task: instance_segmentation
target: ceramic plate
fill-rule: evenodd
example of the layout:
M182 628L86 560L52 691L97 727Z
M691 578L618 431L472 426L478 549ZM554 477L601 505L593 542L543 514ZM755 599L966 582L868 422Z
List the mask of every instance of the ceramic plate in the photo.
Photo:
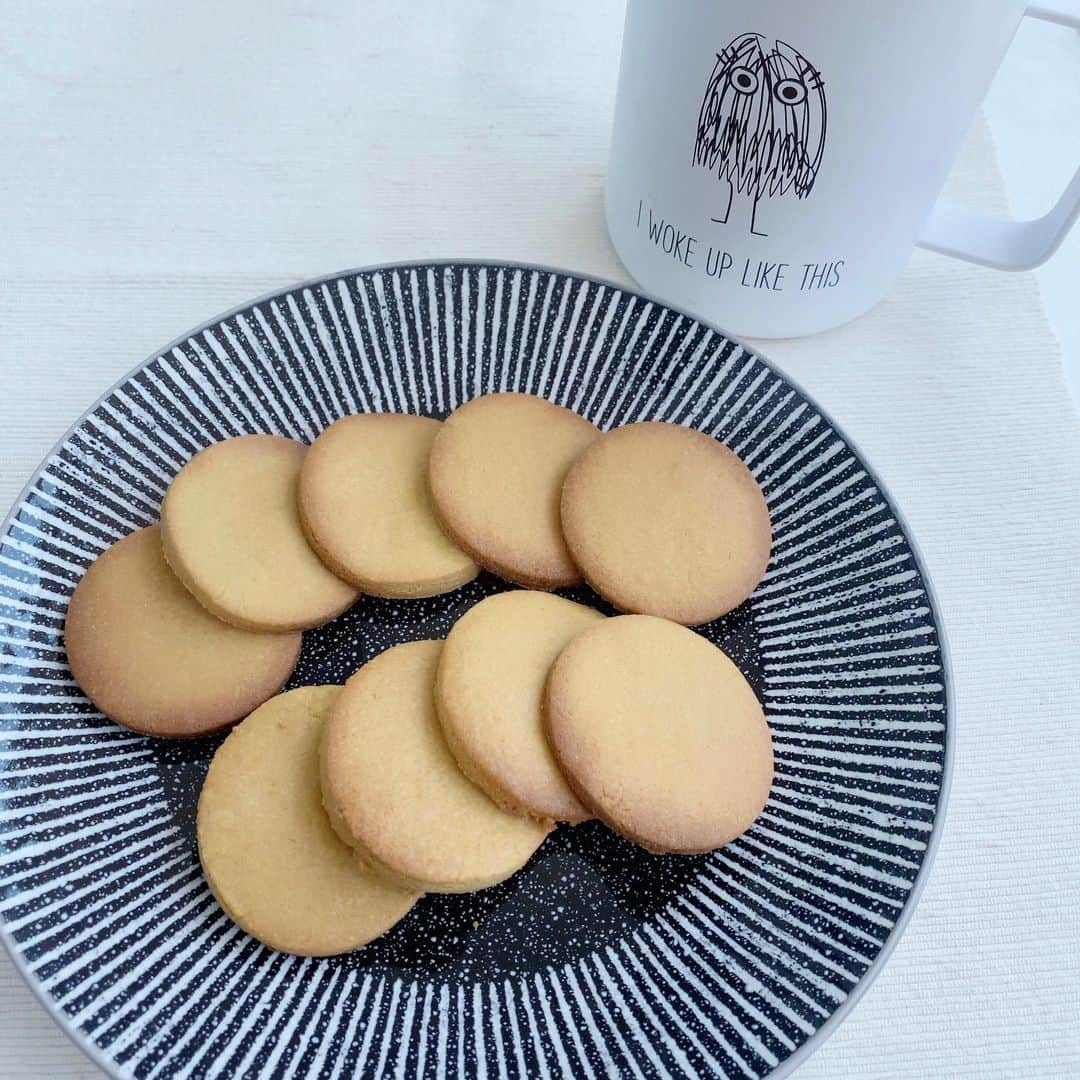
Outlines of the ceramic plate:
M783 1075L824 1039L880 968L912 910L940 830L952 746L942 639L925 575L895 508L858 453L814 403L756 354L694 318L608 283L528 266L437 262L349 272L264 298L176 340L108 392L65 436L35 475L3 528L0 564L0 913L8 950L55 1019L104 1070L116 1076L314 1076ZM362 951L329 960L271 953L230 923L204 885L195 849L194 816L199 788L218 738L181 743L138 736L101 717L70 679L61 632L69 593L95 555L119 537L154 520L170 477L201 447L236 434L267 431L309 442L336 417L363 410L442 415L481 392L511 389L547 396L607 428L645 418L690 425L726 442L747 461L767 494L776 533L770 569L750 601L700 631L732 655L765 704L776 747L776 780L765 813L741 839L706 857L651 857L595 823L557 830L512 881L468 896L427 896L395 929ZM430 601L362 600L330 625L308 633L292 685L342 681L366 660L398 641L443 636L463 610L505 584L490 575ZM585 588L566 594L596 604Z

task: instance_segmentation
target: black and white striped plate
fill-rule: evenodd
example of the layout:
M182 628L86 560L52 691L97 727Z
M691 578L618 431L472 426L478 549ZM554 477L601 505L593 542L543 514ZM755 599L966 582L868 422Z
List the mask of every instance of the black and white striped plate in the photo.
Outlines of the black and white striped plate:
M115 1076L315 1076L782 1075L820 1044L880 968L912 910L940 829L951 747L944 647L926 579L895 509L858 454L812 402L754 353L691 317L604 282L526 266L436 262L346 273L265 298L177 340L108 392L56 446L17 503L0 539L0 911L5 943L50 1012L101 1067ZM742 838L708 857L651 857L592 823L558 830L511 882L470 896L427 896L396 929L363 951L331 960L272 954L234 926L213 900L200 875L192 825L198 789L217 740L161 742L122 730L97 713L69 677L61 631L69 593L89 562L115 539L154 520L169 478L201 447L241 432L274 432L307 441L343 413L393 410L442 416L470 396L507 388L542 394L607 428L645 417L687 424L724 440L747 461L768 495L776 536L767 576L748 604L701 631L732 654L765 703L778 757L775 786L763 816ZM447 596L421 601L363 600L330 626L308 633L293 684L342 680L365 660L397 641L442 635L469 604L504 585L487 575Z

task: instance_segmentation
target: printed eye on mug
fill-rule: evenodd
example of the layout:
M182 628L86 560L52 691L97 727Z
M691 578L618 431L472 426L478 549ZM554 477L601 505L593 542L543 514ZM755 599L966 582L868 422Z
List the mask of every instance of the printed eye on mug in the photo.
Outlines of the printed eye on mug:
M607 185L606 212L612 242L629 273L659 298L690 309L738 336L781 337L816 332L845 322L865 311L888 291L917 245L1001 269L1028 269L1051 255L1080 211L1080 170L1054 209L1033 223L1004 220L935 201L972 118L1024 14L1080 27L1080 0L1028 7L1017 0L910 0L907 4L828 0L809 5L793 0L679 0L628 0Z

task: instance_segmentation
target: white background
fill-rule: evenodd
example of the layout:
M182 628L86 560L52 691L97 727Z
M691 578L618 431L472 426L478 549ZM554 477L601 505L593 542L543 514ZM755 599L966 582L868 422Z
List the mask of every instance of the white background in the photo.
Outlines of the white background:
M336 269L392 259L459 255L534 260L625 280L603 234L600 202L621 24L618 0L390 5L347 0L81 3L0 0L0 386L0 501L6 506L59 435L115 378L176 334L258 293ZM1080 541L1080 441L1067 406L1056 350L1028 277L1009 278L920 254L893 295L862 321L817 339L764 348L805 383L864 448L905 510L928 559L952 641L959 708L958 768L945 842L923 902L890 965L851 1017L799 1075L822 1077L1080 1076L1079 768L1076 751ZM1014 211L1025 216L1044 210L1066 181L1080 149L1080 38L1065 29L1032 25L1024 29L986 105ZM97 1073L52 1025L6 960L0 958L0 1077L73 1077ZM1039 277L1077 389L1080 381L1080 233ZM978 124L954 187L980 205L1001 205L992 147Z

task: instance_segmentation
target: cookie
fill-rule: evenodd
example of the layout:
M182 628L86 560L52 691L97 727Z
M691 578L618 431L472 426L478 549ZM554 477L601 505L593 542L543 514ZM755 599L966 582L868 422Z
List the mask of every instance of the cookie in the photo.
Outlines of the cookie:
M703 433L672 424L643 422L612 430L597 440L578 458L566 477L561 500L562 527L570 552L590 585L617 608L627 612L662 616L687 625L703 624L737 607L751 594L767 568L771 544L771 527L767 503L753 475L733 451Z
M302 955L325 956L356 949L376 938L402 918L414 904L418 894L396 888L361 867L349 847L336 836L322 807L319 773L319 747L326 715L342 691L338 686L306 686L276 697L257 709L232 731L213 756L199 800L197 819L198 851L209 886L226 913L243 929L273 949Z
M473 580L480 568L447 537L433 515L427 488L427 462L431 444L441 426L438 420L402 414L362 414L342 418L324 430L309 449L300 473L298 509L307 538L324 563L339 577L372 595L397 598L427 597L446 592Z
M541 707L544 686L551 664L572 638L605 618L597 611L547 593L517 590L494 595L479 602L457 621L445 642L436 678L435 701L444 736L461 770L499 805L510 812L549 821L580 822L590 816L568 786L553 755L542 724Z
M226 440L202 450L181 469L166 492L161 514L162 540L167 561L182 582L209 611L233 625L255 630L288 631L318 626L350 607L358 592L326 568L304 538L296 505L298 478L307 447L290 439L269 435L247 435Z
M354 849L361 860L396 884L419 891L464 892L492 885L505 879L524 864L542 842L551 827L504 812L459 771L440 730L432 695L442 642L418 641L393 647L366 664L348 681L327 723L322 748L322 785L324 805L339 836Z
M720 847L746 830L763 809L773 780L772 740L759 701L740 671L720 649L684 626L650 616L630 615L610 618L573 639L553 664L545 694L545 722L551 745L567 779L583 804L614 830L654 852L697 853Z
M125 726L144 733L163 736L198 736L229 726L277 692L289 676L299 655L301 635L256 633L229 626L203 609L171 572L163 557L159 527L155 525L132 533L105 550L88 569L71 596L65 624L65 641L72 675L97 709Z
M560 491L568 468L582 450L598 437L597 428L569 410L533 396L517 393L500 393L473 399L451 414L434 440L429 460L429 479L433 508L447 534L480 565L506 579L535 589L551 589L581 582L581 575L568 552L560 525Z

